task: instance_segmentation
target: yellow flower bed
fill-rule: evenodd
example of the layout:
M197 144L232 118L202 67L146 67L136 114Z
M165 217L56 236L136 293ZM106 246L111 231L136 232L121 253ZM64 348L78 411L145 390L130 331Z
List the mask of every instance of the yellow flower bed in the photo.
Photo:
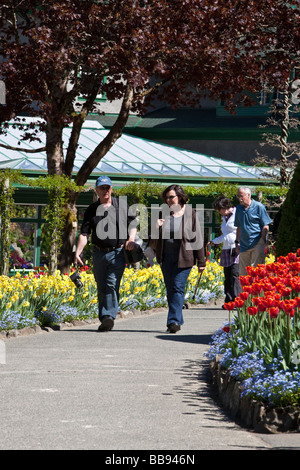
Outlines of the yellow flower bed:
M37 323L44 325L81 318L94 318L98 316L97 289L93 274L87 270L80 273L83 287L78 289L70 279L68 275L62 275L58 270L53 277L46 273L38 273L33 271L26 276L18 272L13 277L0 276L0 329L21 328L25 326L31 326ZM160 266L156 264L152 267L136 270L129 268L125 269L120 288L120 310L126 310L136 308L143 310L166 305L166 291ZM220 297L223 293L223 269L215 262L207 262L207 266L202 276L196 295L195 302L200 303L206 303L213 298ZM198 278L198 271L195 266L191 271L186 288L186 301L192 301Z

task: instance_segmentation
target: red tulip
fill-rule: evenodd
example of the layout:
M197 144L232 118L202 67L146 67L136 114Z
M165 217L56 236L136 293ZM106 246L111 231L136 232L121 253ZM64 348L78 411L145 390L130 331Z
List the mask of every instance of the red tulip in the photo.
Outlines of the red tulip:
M298 308L300 308L300 297L296 297L294 298L295 304L295 306Z
M288 297L291 293L292 289L288 287L283 288L279 289L279 291L283 297Z
M228 303L224 303L224 309L230 311L232 311L235 307L235 302L226 302Z
M267 265L266 266L266 271L270 273L273 272L275 272L276 268L276 267L275 263L271 263Z
M253 297L251 300L254 305L257 306L258 306L261 301L261 297Z
M280 300L281 298L281 294L279 293L275 293L271 292L273 293L266 293L266 298L270 298L275 302Z
M251 286L244 286L243 289L243 291L249 294L250 292L251 294Z
M275 290L275 287L269 282L265 282L264 284L263 282L262 288L264 291L265 292L271 292Z
M294 316L294 312L295 312L294 308L296 303L295 303L294 299L290 299L292 300L285 300L283 303L282 308L287 315L288 313L291 317Z
M263 304L264 304L267 308L275 306L276 300L276 298L272 296L267 296L262 299Z
M284 304L284 300L280 300L276 302L276 306L280 309L283 309Z
M278 279L279 278L275 277L270 276L268 279L270 283L274 286L275 286L278 281Z
M249 292L244 292L246 291L242 292L239 294L239 298L243 300L247 300L249 296Z
M295 280L295 279L291 281L290 285L292 289L296 292L300 292L300 279L298 280L299 279Z
M251 266L247 266L246 269L247 272L249 276L255 275L256 271L256 268Z
M300 261L293 263L292 266L293 271L298 272L299 274L300 270Z
M250 292L255 295L255 294L259 294L260 293L262 289L262 285L258 283L254 283L251 287L251 288Z
M239 277L240 281L240 283L243 287L244 286L251 284L253 281L253 277L248 275L243 275L245 276L241 276Z
M288 253L287 257L289 262L293 261L297 261L297 257L295 253Z
M240 308L242 308L244 304L244 300L241 300L243 299L237 297L235 300L235 307Z
M229 333L230 331L230 327L229 326L225 326L222 328L225 333Z
M271 318L277 318L277 317L279 313L279 308L277 307L270 307L269 309L269 313Z
M261 312L263 312L267 310L268 306L263 301L259 303L258 306L258 310Z
M81 269L81 272L87 271L89 268L89 266L87 265L83 265L85 266L81 266L80 271Z
M257 307L260 312L264 312L267 308L271 306L269 300L264 297L254 297L256 298L252 298L252 300L253 304Z
M247 310L249 314L253 316L257 314L258 310L258 308L254 306L255 307L248 307Z
M265 278L266 276L266 270L264 264L263 267L259 267L258 265L256 272L257 276L261 278Z

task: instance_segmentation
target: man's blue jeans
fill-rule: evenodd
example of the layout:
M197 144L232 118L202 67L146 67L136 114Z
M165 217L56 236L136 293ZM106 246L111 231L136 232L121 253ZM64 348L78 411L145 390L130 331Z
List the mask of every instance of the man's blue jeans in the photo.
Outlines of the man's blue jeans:
M168 253L163 256L161 267L166 287L168 304L168 309L167 326L174 322L181 326L184 323L182 310L183 308L185 293L185 288L187 280L191 270L191 268L178 268L178 253Z
M115 319L119 308L119 290L120 284L125 267L125 261L122 247L108 253L102 251L95 247L94 246L93 257L93 266L94 276L97 284L99 315L100 322L102 317L108 315Z

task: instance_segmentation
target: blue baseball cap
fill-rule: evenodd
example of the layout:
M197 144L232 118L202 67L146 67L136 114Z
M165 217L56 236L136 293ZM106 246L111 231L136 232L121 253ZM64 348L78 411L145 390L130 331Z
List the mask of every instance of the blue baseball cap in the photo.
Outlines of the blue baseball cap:
M100 176L96 181L96 185L94 186L98 187L104 185L112 186L112 182L110 178L107 176Z

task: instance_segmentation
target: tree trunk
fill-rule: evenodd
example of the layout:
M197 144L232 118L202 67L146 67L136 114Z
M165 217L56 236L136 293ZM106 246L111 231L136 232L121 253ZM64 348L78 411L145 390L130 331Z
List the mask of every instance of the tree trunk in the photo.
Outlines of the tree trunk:
M55 232L53 232L53 234L50 248L49 259L49 273L54 276L56 269L57 271L58 263L58 258L59 242Z
M46 149L47 159L48 175L62 175L64 168L63 141L62 139L63 127L57 124L56 122L48 121L46 131Z
M281 126L280 146L281 144L280 163L280 186L287 186L289 181L288 168L287 160L288 146L289 126L290 120L290 116L289 112L291 104L291 98L290 85L289 80L286 80L283 99L282 119Z

